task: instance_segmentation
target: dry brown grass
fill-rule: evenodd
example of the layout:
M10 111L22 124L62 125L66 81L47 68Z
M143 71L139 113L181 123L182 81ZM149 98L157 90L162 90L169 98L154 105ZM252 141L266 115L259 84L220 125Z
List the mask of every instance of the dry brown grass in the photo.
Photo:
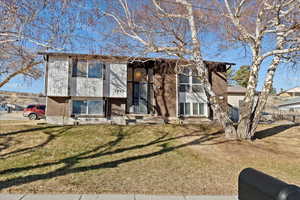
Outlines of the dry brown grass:
M193 125L184 126L168 125L111 126L103 125L54 127L55 126L6 123L0 122L0 188L1 192L24 193L136 193L159 194L236 194L238 173L245 167L253 167L275 176L291 183L300 185L300 126L282 126L278 127L269 125L261 126L260 129L268 129L257 136L276 134L253 142L226 140L218 127Z

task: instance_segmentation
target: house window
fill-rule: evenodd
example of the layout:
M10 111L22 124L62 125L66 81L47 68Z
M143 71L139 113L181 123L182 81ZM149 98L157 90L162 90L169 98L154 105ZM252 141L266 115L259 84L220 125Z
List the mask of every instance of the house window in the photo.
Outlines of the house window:
M188 69L184 69L183 73L179 75L179 92L185 92L200 93L204 92L202 85L202 83L199 77L193 76L192 75L192 70Z
M104 100L73 100L72 103L72 113L76 115L104 115L104 104L105 106Z
M204 103L193 103L193 115L195 116L199 116L204 115Z
M87 75L86 68L87 70L87 61L85 60L73 60L72 75L72 77L86 77Z
M191 69L185 69L182 74L179 75L179 89L178 87L179 93L179 114L183 116L202 116L206 115L207 110L205 108L207 105L202 98L204 91L203 84L200 78L196 76L193 76L193 73Z
M205 114L204 111L204 105L206 104L202 103L192 103L186 102L188 103L180 103L179 105L179 109L180 115L189 116L203 116Z
M180 92L189 92L190 90L190 86L187 84L180 84L179 89Z
M185 115L190 115L191 114L190 111L190 103L183 103L185 104L184 108L185 106L185 113L184 111Z
M295 95L293 96L300 96L300 93L299 92L295 92Z
M190 105L192 104L188 103L180 103L180 115L184 115L187 116L191 115L191 113L190 110L191 112Z
M188 79L190 79L188 75L189 74L189 70L188 69L184 69L183 74L180 74L179 77L179 92L189 92L190 90L190 83L189 85L190 80Z
M75 114L80 115L87 114L87 101L74 100L72 103L73 103L72 106L72 113Z
M89 61L85 60L78 60L74 59L73 62L72 73L72 77L78 77L97 78L103 78L103 73L105 66L104 64L98 61L93 60Z
M189 71L191 70L187 69L184 69L182 74L179 75L179 80L180 84L189 84L190 80L189 79Z

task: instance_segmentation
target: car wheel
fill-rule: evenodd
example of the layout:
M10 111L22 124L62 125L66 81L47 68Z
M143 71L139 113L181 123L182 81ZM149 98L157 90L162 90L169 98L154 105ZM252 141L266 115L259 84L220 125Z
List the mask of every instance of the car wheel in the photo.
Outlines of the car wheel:
M28 116L30 120L36 120L37 119L37 115L33 113Z

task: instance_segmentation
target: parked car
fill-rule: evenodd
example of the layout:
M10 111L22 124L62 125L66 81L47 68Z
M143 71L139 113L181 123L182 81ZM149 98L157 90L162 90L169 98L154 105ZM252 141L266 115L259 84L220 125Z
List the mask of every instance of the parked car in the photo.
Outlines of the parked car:
M46 106L44 105L29 105L24 109L23 114L24 117L27 117L31 120L35 120L40 119L45 117L45 112Z
M261 115L260 123L273 123L274 121L273 115L270 113L266 112L262 112Z

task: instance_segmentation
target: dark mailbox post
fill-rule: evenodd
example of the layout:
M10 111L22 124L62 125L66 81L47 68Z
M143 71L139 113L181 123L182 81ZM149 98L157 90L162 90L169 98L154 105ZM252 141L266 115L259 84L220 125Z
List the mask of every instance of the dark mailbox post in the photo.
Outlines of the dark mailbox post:
M251 168L247 168L242 170L239 176L238 191L238 196L239 200L300 200L300 188L294 185L290 185L282 181L263 173Z

